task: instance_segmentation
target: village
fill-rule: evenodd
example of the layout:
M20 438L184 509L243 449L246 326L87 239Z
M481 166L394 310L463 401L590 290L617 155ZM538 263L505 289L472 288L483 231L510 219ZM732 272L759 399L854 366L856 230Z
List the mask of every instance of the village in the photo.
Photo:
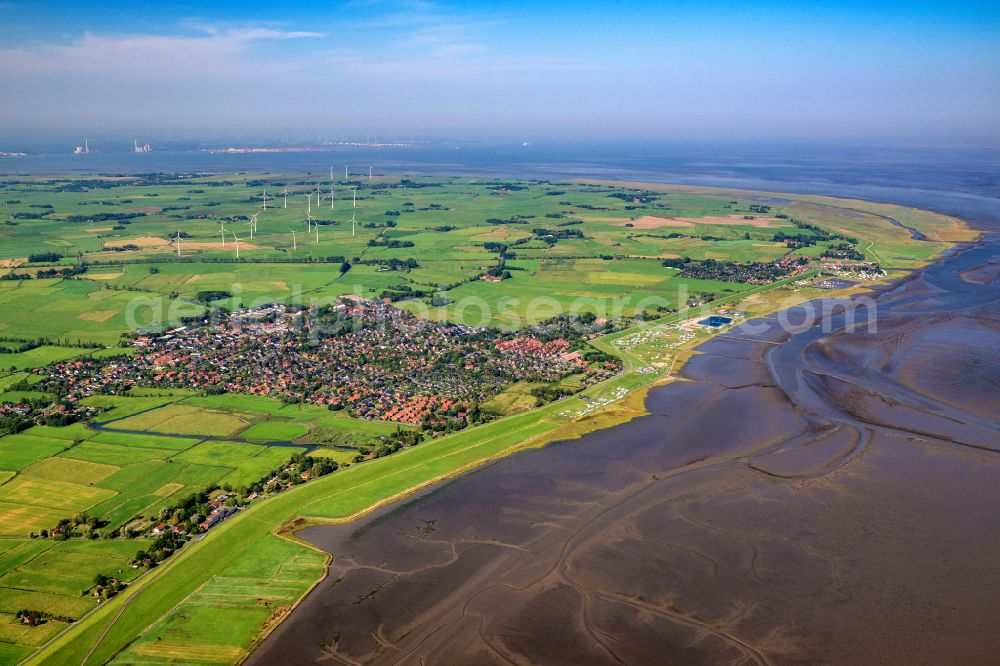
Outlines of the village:
M94 394L117 394L139 386L276 396L289 403L308 402L364 419L382 420L419 425L433 433L457 429L489 417L478 410L478 405L518 381L553 383L572 375L581 375L581 387L595 383L619 372L621 363L610 357L588 361L581 349L585 344L583 334L572 340L552 336L542 324L519 334L427 321L378 301L344 297L336 305L301 310L277 304L233 313L219 322L181 327L159 335L142 335L131 341L138 354L105 359L80 358L33 371L44 376L36 388L62 395L69 405ZM561 326L558 333L573 336L574 327Z

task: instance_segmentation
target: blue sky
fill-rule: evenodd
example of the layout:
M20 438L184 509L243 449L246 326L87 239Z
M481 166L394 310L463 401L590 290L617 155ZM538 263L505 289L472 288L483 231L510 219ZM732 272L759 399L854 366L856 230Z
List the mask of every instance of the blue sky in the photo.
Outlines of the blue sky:
M0 134L148 133L197 137L218 135L300 139L375 134L385 138L512 139L831 139L942 143L1000 143L1000 5L995 2L689 2L625 3L533 2L490 3L407 0L356 0L280 6L271 2L143 3L0 2L0 84L5 93L0 109Z

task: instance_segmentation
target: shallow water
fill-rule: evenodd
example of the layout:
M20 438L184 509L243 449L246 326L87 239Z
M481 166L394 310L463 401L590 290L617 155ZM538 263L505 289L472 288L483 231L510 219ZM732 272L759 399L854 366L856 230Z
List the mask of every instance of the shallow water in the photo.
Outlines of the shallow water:
M355 526L307 529L300 535L334 554L331 574L261 646L250 663L518 663L993 664L1000 652L994 609L1000 588L1000 500L995 491L1000 476L1000 286L995 282L1000 243L995 235L975 247L965 247L877 296L877 333L860 321L853 333L842 330L843 316L835 313L828 333L818 324L791 336L779 324L782 318L795 322L798 313L756 320L706 343L682 371L689 381L656 388L647 397L649 416L569 442L513 455ZM983 227L996 230L998 201L981 196L966 212ZM941 209L956 204L931 197L926 204Z

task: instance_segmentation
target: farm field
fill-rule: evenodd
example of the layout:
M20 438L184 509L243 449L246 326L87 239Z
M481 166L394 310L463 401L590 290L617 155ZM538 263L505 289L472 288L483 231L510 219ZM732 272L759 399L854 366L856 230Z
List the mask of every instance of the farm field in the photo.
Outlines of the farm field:
M84 354L85 350L78 348L51 346L39 346L26 352L0 353L0 368L11 371L23 370L50 364L54 362L69 359Z
M373 297L410 288L428 295L399 301L402 307L440 320L466 315L487 324L511 326L543 320L548 310L535 296L555 307L627 317L643 311L643 299L676 300L676 271L660 266L662 258L677 257L745 262L772 261L782 256L815 256L836 242L826 241L791 250L773 239L777 232L797 232L790 220L798 219L865 240L857 250L890 269L922 262L952 241L970 237L957 220L896 206L816 197L768 198L765 205L743 192L686 187L594 182L546 183L448 178L334 180L334 204L312 207L320 238L305 235L305 195L331 182L309 175L255 177L234 174L225 177L173 178L169 176L103 182L105 186L79 191L68 178L0 179L9 225L0 226L0 254L7 277L82 264L85 272L70 279L0 280L0 334L112 345L133 326L154 326L203 313L206 300L236 308L274 301L313 303L345 294ZM247 216L258 208L263 187L288 188L288 208L281 199L260 214L251 245ZM511 278L494 284L477 279L497 263L496 243L509 246ZM734 282L688 282L691 294L720 293L738 289ZM432 304L430 292L441 292L447 301L481 300L486 306L456 313L454 306ZM930 238L921 242L887 220L894 215ZM6 359L0 350L0 367L29 367L33 357ZM389 259L414 259L416 268L386 270ZM25 262L42 250L61 256L54 262ZM536 229L572 234L558 239L534 235ZM243 237L244 247L236 263L234 235ZM349 274L338 271L344 258L353 264ZM358 208L351 208L351 188L358 192ZM358 220L353 231L347 222L354 213ZM294 250L290 230L298 229ZM183 234L177 255L177 233Z
M22 539L2 539L0 543L0 660L4 663L12 663L5 655L27 656L54 635L68 626L65 621L52 620L38 627L22 627L15 622L14 615L18 610L31 609L46 612L54 616L78 618L96 606L96 599L80 594L93 587L93 578L97 573L130 581L140 573L127 564L136 551L146 546L147 542L142 540L120 541L69 541L65 542Z
M216 411L180 404L171 404L116 421L114 426L121 429L144 432L146 431L171 435L188 435L197 434L214 437L225 437L249 425L249 420L239 413Z
M43 426L0 437L0 592L0 627L10 624L18 630L0 631L0 664L25 657L68 624L54 620L34 629L13 624L13 612L26 608L77 619L97 607L96 599L80 595L98 573L129 580L140 572L128 566L128 560L147 543L141 539L84 541L29 538L29 534L53 529L60 519L82 512L103 518L103 531L144 524L183 497L214 483L238 487L253 483L285 463L290 456L316 446L268 446L267 442L296 438L309 440L308 432L318 429L334 435L352 449L316 449L315 456L332 458L340 464L352 464L360 446L377 434L394 430L389 424L358 422L346 417L333 417L325 410L298 409L289 415L278 401L252 396L216 396L188 398L175 396L96 396L90 401L110 409L101 415L115 426L126 425L155 430L157 434L91 430L77 424L63 428ZM316 574L312 566L275 562L278 571L268 585L278 600L298 592L300 578L310 585ZM204 436L244 428L257 443L172 436L157 427L172 430L194 429ZM256 589L244 592L254 598L273 593ZM271 413L286 413L280 420L269 420ZM267 617L266 607L253 617Z
M793 248L775 234L814 233L797 222L853 238L856 251L889 270L914 267L969 234L958 221L896 206L795 195L763 196L737 191L598 182L554 183L446 178L334 180L335 199L312 208L319 236L306 234L305 194L332 183L314 175L161 176L113 181L95 177L86 189L70 178L0 178L0 194L8 203L0 238L0 404L54 398L32 390L40 365L136 352L128 337L188 324L216 306L234 310L271 303L334 304L342 294L389 302L425 318L516 330L566 311L628 322L626 330L591 340L589 345L623 360L624 372L571 396L537 407L536 382L516 382L480 406L502 418L356 464L400 424L360 420L316 404L286 403L273 397L137 386L124 395L90 394L81 404L101 411L86 424L40 425L0 437L0 659L15 664L56 636L33 663L232 663L243 656L271 623L321 577L326 556L289 537L288 525L345 520L411 490L527 446L536 446L620 422L641 413L643 389L665 380L713 332L695 323L708 314L724 314L734 322L832 292L814 288L821 255L844 241L824 239ZM143 535L181 500L210 486L246 487L300 454L335 460L342 469L255 503L147 573L128 564L148 539L107 536L128 527ZM744 264L806 259L810 270L769 284L693 278L662 262L680 258ZM78 513L100 518L99 539L31 538ZM98 574L120 576L130 587L104 603L84 594ZM75 619L21 628L12 615L25 607ZM264 212L256 198L265 184L270 192L288 188L288 208L278 196ZM571 375L558 386L574 391L581 386ZM259 211L252 242L247 217ZM919 241L892 219L927 236ZM358 208L351 208L351 188L357 188ZM234 235L242 242L237 262Z
M141 326L152 325L165 319L155 313L167 314L172 304L178 311L196 314L202 310L199 306L174 300L159 294L147 293L145 297L164 304L162 308L129 308L143 292L101 290L98 282L87 280L36 279L0 281L0 335L13 335L30 338L45 338L72 343L93 343L113 345L119 341L120 334L130 328L130 319ZM31 367L32 356L20 354L1 354L0 367ZM68 358L81 353L78 348L74 354L56 347L48 347L44 355Z
M291 440L302 437L307 434L308 428L306 425L299 423L272 421L271 422L259 423L248 428L240 433L243 438L262 439L272 441L287 440Z
M673 315L592 341L599 348L617 352L626 362L627 372L575 396L436 440L385 458L353 466L249 508L246 517L227 523L156 572L146 591L142 587L117 621L111 622L121 603L117 598L95 615L73 628L74 642L60 641L39 657L79 660L96 645L89 663L101 663L126 646L116 659L124 664L150 657L150 651L163 649L175 656L186 654L211 662L228 663L253 646L261 626L279 610L230 614L226 632L214 639L201 634L204 619L227 610L225 599L204 596L219 581L239 580L240 589L270 589L278 562L313 557L322 563L322 555L300 543L283 540L274 533L292 517L300 516L298 524L343 520L413 488L519 448L572 437L600 427L607 427L642 413L642 388L668 378L672 363L683 360L690 347L711 334L700 330L689 340L677 326L705 315L703 311ZM748 296L721 307L720 313L740 312L749 317L818 296L822 290L788 284L774 289L755 288ZM283 588L292 598L304 592L316 580L305 574L291 589ZM204 399L217 408L223 399L244 410L247 400L233 396L209 396ZM500 401L507 404L526 397L529 385L514 386ZM184 653L177 640L191 638L197 641L197 652ZM156 618L163 618L143 632L142 627ZM594 412L593 405L604 402L605 408ZM107 635L97 643L98 636L110 625ZM269 556L279 549L283 553L272 561ZM220 648L211 653L209 645ZM314 453L327 455L322 448Z

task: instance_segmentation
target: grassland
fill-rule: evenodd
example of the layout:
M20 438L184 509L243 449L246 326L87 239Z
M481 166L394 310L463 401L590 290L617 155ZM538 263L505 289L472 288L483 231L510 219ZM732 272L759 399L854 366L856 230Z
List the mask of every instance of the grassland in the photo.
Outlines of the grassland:
M547 310L528 307L534 296L549 299L558 307L626 317L641 311L643 298L671 299L679 283L674 272L660 266L660 258L676 256L738 261L770 261L789 252L772 238L775 232L794 230L787 218L739 222L760 198L745 192L634 184L638 191L660 193L657 199L638 202L612 196L631 192L618 183L545 184L518 182L503 190L496 181L463 179L403 181L393 178L333 183L337 199L312 210L320 227L319 241L305 235L305 195L320 184L328 191L330 182L304 175L267 178L272 188L289 187L288 209L279 200L260 215L252 249L245 249L236 263L233 232L249 243L247 222L231 220L259 209L260 180L252 176L196 177L77 192L68 179L24 179L0 181L0 193L8 202L6 225L0 226L0 259L15 265L0 272L31 273L40 269L22 261L43 249L63 255L60 265L87 264L82 279L0 280L0 335L112 344L133 324L154 326L170 316L195 316L204 311L198 293L227 291L224 304L235 307L261 302L326 299L348 292L370 297L388 289L444 290L452 302L468 297L484 301L483 324L515 326L544 318ZM772 213L795 217L866 240L861 251L889 268L909 266L972 234L957 220L897 206L815 197L781 195L767 199ZM484 244L525 241L517 246L511 279L499 284L476 280L498 259ZM551 246L532 237L532 228L579 229L584 237L563 239ZM442 320L456 316L454 310L418 299L400 305ZM692 220L687 227L643 228L624 226L647 217ZM385 271L365 261L414 258L420 267L407 271ZM722 293L739 288L731 283L687 282L692 293ZM356 236L349 226L351 186L359 186ZM7 358L0 350L0 368L30 366L35 357ZM922 231L931 240L915 241L906 230L888 223L890 217ZM345 277L326 259L340 257L355 263ZM827 246L822 243L789 253L813 257ZM608 297L628 297L615 312L604 312ZM370 241L412 243L412 247L369 246ZM219 233L220 220L229 220L225 248ZM107 215L139 215L123 222L100 219ZM180 257L169 238L183 232ZM524 215L523 224L489 223ZM291 229L299 230L295 250L291 248Z
M22 627L15 622L14 613L22 609L43 610L57 616L80 617L96 604L92 599L80 594L92 587L95 573L119 577L123 580L131 580L139 573L127 565L130 557L147 543L141 540L105 542L65 542L5 539L0 542L0 623L0 663L13 663L28 655L50 638L67 627L66 622L55 620L39 627Z
M97 574L133 577L138 572L125 565L145 543L142 539L61 542L28 537L54 527L59 520L84 511L106 521L105 530L150 523L162 508L210 484L227 484L236 488L253 483L283 464L292 455L309 449L312 431L350 448L317 450L316 454L351 465L361 446L396 427L389 424L360 422L306 406L293 409L267 397L159 395L155 396L96 396L88 401L108 409L101 417L111 427L129 426L149 432L89 429L78 424L62 428L39 426L18 434L0 437L0 596L8 603L0 602L0 664L20 660L68 625L57 620L35 628L16 626L13 613L25 607L77 619L97 607L96 599L80 596ZM307 586L319 574L314 568L275 561L279 570L267 585L280 592L266 592L248 583L245 592L254 599L299 591L298 580L305 577ZM242 429L240 442L204 438L214 434L224 435ZM171 431L197 431L197 437L168 436ZM304 442L302 446L272 445L295 438ZM238 606L247 599L234 592L231 603ZM266 604L253 617L268 616ZM97 554L83 558L80 548ZM322 557L312 554L312 560L322 564ZM222 592L204 597L215 600Z
M0 368L14 371L28 369L48 365L54 362L65 360L84 354L86 349L45 345L24 352L6 353L0 353Z
M53 278L24 281L0 281L0 335L58 340L74 343L96 343L112 345L118 342L121 334L129 329L129 307L138 295L160 300L193 313L200 309L196 305L171 299L161 294L105 290L98 283L88 280L62 280ZM78 355L84 350L48 346L41 352L37 351L20 354L0 354L0 368L32 368L36 359L49 362ZM132 318L141 325L152 325L164 320L155 316L153 308L142 308L132 312Z
M971 234L959 221L899 207L826 198L638 185L637 191L662 195L637 199L618 183L499 183L469 179L420 179L419 188L390 177L367 183L335 182L338 199L312 210L321 227L318 243L305 236L304 198L318 181L312 176L268 177L268 190L289 187L289 208L278 197L260 217L251 249L245 221L225 222L246 241L237 263L231 238L221 247L219 221L257 210L258 177L231 175L83 190L66 179L9 179L0 182L10 224L0 225L0 274L17 275L83 264L87 271L67 279L0 280L0 400L26 395L10 388L33 377L22 370L83 355L122 353L120 337L135 326L154 327L173 315L196 316L204 312L204 293L226 293L214 302L233 308L272 301L305 302L350 293L371 298L406 288L438 292L448 304L432 305L429 296L397 303L426 317L516 328L568 309L617 319L682 305L679 294L714 295L711 311L750 316L828 293L793 282L758 285L683 279L661 259L680 256L744 262L770 261L787 254L816 257L829 243L791 251L772 239L777 230L792 231L791 216L858 239L861 252L889 269L915 266ZM426 484L520 449L614 425L642 413L644 389L666 380L710 332L686 323L701 313L676 313L591 342L595 347L623 358L626 372L574 396L536 409L531 383L515 384L483 406L506 417L340 471L268 499L214 529L103 605L80 594L98 573L136 575L126 562L145 543L140 540L55 541L27 538L72 513L85 511L108 521L108 528L149 520L183 495L215 483L248 484L302 450L352 464L359 448L397 425L353 420L313 405L289 405L267 397L137 389L127 396L93 396L87 404L104 408L99 428L38 426L0 439L0 537L0 599L0 663L15 663L45 644L32 663L233 663L322 576L325 556L291 537L292 526L350 519ZM497 284L477 279L498 261L486 244L521 242L507 265L512 277ZM35 631L14 625L12 613L27 607L80 619L71 626L53 621ZM545 243L531 233L535 227L580 230L582 237ZM347 223L351 185L360 185L357 236ZM415 258L417 268L393 272L366 261ZM763 199L772 207L767 221L744 220ZM23 261L41 250L64 255L55 264ZM14 339L47 339L44 345L18 353ZM101 213L140 213L125 224L100 219ZM888 218L920 231L930 240L917 240ZM647 217L674 221L670 227L635 223ZM168 239L183 231L180 257ZM525 216L525 224L494 224L516 215ZM355 265L342 276L339 256ZM413 246L368 245L390 240ZM290 228L300 231L293 251ZM459 302L475 304L458 313Z

